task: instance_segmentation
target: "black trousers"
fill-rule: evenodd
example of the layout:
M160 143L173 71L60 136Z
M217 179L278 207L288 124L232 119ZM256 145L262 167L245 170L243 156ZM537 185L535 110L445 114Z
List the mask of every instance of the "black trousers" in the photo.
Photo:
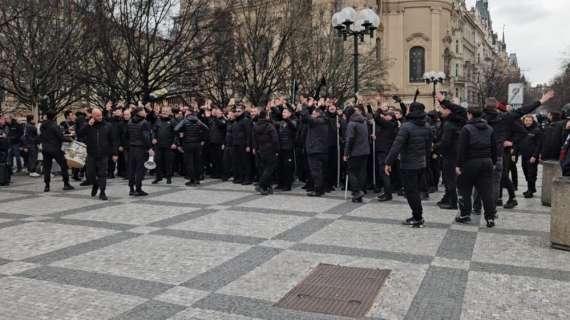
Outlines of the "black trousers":
M457 165L456 159L451 159L447 157L443 157L443 163L442 170L444 179L443 179L445 186L445 195L448 200L450 204L455 205L457 202L458 197L457 192L457 186L456 163Z
M280 187L285 188L291 188L294 180L295 169L295 165L294 154L293 150L280 150L278 158L278 183Z
M220 144L210 144L209 147L209 159L211 162L212 176L216 178L220 178L224 175L224 171L223 160L224 153L222 149L222 145Z
M440 156L436 157L434 160L433 155L429 162L430 179L429 183L429 187L436 189L438 188L440 179L442 176L442 168L443 164Z
M496 211L496 199L494 195L495 191L493 187L494 175L494 168L491 159L473 159L467 161L462 168L462 173L458 178L458 185L460 193L459 202L460 211L462 216L470 216L472 211L472 190L475 188L483 204L486 219L490 219L494 218Z
M109 169L108 168L110 157L106 156L96 157L97 156L88 155L89 166L87 168L87 174L89 181L92 181L94 186L98 187L101 192L105 192L107 183L107 177Z
M119 152L118 156L117 167L117 175L121 177L128 177L128 150L124 150Z
M538 159L533 163L530 162L531 157L529 156L524 156L523 154L522 159L522 166L524 175L527 182L528 188L528 190L532 192L536 192L536 185L538 166Z
M368 157L367 154L363 156L351 157L348 161L348 167L350 187L354 195L355 194L366 189L366 183L367 185L366 177L366 173Z
M69 176L67 162L64 155L64 151L59 150L55 152L48 152L44 151L42 152L43 156L44 181L46 185L49 185L51 180L51 175L52 161L55 160L61 168L61 172L64 184L69 184Z
M327 188L331 188L337 185L338 176L339 158L338 150L336 146L329 146L328 148L327 163L325 175L326 185Z
M229 179L233 174L233 157L232 148L224 148L223 153L223 174L222 178L225 179Z
M251 164L250 155L246 150L246 146L233 146L234 180L238 182L243 182L251 179L252 172L252 168Z
M269 188L272 184L273 179L273 175L277 166L277 155L273 152L258 152L257 155L258 165L260 168L259 187L264 190Z
M421 203L420 188L421 178L423 174L424 169L401 169L401 175L404 186L405 195L408 203L412 211L412 215L414 219L418 221L423 219L423 208Z
M509 199L513 199L516 197L515 192L515 188L509 176L509 171L511 170L511 166L515 166L515 171L516 169L516 165L512 160L510 155L508 155L505 151L505 155L503 158L503 172L501 178L501 187L499 197L499 199L502 199L502 195L503 187L507 189L509 195Z
M142 190L142 182L144 178L146 171L144 164L148 159L148 154L147 150L143 147L130 147L128 160L129 184L130 189L135 188L138 190Z
M156 179L161 179L165 177L168 178L172 178L173 174L174 152L170 147L157 147L155 150L155 161L157 165L156 171Z
M321 154L309 154L307 158L308 160L308 164L312 178L313 183L315 192L319 193L323 193L325 190L325 182L324 175L326 167L326 163L328 159L326 152Z
M387 154L382 152L380 152L376 154L376 159L377 167L376 172L384 190L384 193L388 194L392 194L392 187L391 178L385 174L385 161Z
M186 178L190 180L190 182L199 182L202 172L202 148L201 143L186 143L184 146L184 161L186 166L185 175L186 173Z
M28 146L27 157L26 161L27 165L28 172L31 173L35 172L36 170L38 158L38 150L37 145L31 145L33 146Z

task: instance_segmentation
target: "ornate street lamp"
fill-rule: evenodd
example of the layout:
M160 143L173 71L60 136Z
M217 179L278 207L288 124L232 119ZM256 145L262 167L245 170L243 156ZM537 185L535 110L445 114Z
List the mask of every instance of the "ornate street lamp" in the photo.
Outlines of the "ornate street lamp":
M380 17L372 10L367 8L357 12L353 7L346 7L332 16L332 25L337 31L338 36L342 38L345 42L349 36L353 37L354 47L354 61L354 88L355 96L357 95L359 90L358 79L358 47L359 41L364 43L365 36L370 34L370 38L374 38L374 31L378 29L380 22Z
M438 83L443 83L446 79L446 75L444 72L430 71L425 73L424 72L423 79L425 80L426 84L433 84L433 94L432 92L433 99L433 103L435 109L436 101L436 88Z

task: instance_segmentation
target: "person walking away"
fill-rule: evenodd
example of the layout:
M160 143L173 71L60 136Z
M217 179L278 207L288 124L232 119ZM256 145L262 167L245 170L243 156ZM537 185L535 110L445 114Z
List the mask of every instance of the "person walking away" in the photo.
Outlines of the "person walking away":
M92 116L87 125L82 128L79 134L85 138L87 149L87 153L89 165L87 169L88 180L93 182L91 194L91 197L95 197L99 191L99 199L105 201L109 200L106 194L107 178L109 171L108 167L110 158L115 163L118 159L118 154L119 140L117 133L112 124L103 119L103 112L98 109L93 109Z
M426 124L426 120L425 105L415 102L410 105L409 110L405 117L406 121L402 125L385 161L385 171L386 175L390 175L392 171L392 166L399 155L400 157L400 169L404 187L404 192L409 205L412 211L412 217L404 221L403 224L415 228L420 228L424 226L423 211L420 192L420 181L422 173L427 168L427 157L431 154L432 146L432 135L431 130Z
M273 194L272 183L273 175L277 165L277 154L279 150L279 139L276 128L270 120L269 113L265 110L261 110L259 114L259 119L253 129L253 152L256 156L260 170L259 184L256 189L256 191L263 195Z
M126 134L126 141L128 141L129 151L128 164L130 196L140 197L143 196L147 196L148 194L142 190L142 182L143 182L146 170L144 164L150 156L154 156L154 152L152 149L152 132L150 123L145 120L146 116L146 110L142 107L137 107L134 112L135 114L129 121Z
M70 141L71 139L65 137L60 126L57 125L56 120L57 113L53 111L48 111L46 114L46 120L40 127L40 142L42 143L42 147L44 178L45 185L44 192L49 192L50 188L52 161L55 160L60 167L64 186L63 190L74 190L74 189L69 182L69 175L67 163L62 148L62 143L65 141Z
M487 227L491 228L495 226L496 206L496 202L493 194L494 190L488 187L493 183L494 166L499 162L497 155L498 151L496 139L494 131L482 117L483 113L481 107L468 107L468 122L462 129L459 136L459 140L457 164L456 172L458 176L458 182L460 193L459 203L460 209L460 215L456 218L456 222L461 223L466 223L470 221L472 207L471 200L472 191L474 186L480 196L483 203L485 218L487 223Z
M349 179L352 192L352 202L361 203L362 199L365 194L366 182L366 172L368 156L370 155L369 133L367 119L363 116L364 112L364 106L358 105L353 109L346 110L346 115L349 120L347 127L345 139L344 161L348 163Z

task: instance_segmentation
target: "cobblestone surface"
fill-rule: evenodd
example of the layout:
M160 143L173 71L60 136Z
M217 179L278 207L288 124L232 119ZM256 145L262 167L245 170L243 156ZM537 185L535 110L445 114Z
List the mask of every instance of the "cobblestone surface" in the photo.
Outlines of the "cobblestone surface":
M89 187L70 192L56 191L44 195L40 180L16 176L16 185L0 189L0 320L104 320L108 319L197 320L245 320L344 319L325 315L296 312L272 306L320 263L393 270L365 319L456 320L519 319L570 319L570 253L549 249L548 235L550 219L549 208L540 206L540 199L518 199L520 205L512 211L500 210L496 229L488 230L477 216L468 226L453 223L456 212L441 210L435 205L442 193L435 194L424 203L427 226L422 229L410 229L399 224L410 215L404 198L398 197L393 202L381 204L368 197L362 205L345 202L341 191L322 198L309 200L300 189L267 197L256 195L252 187L206 180L199 188L185 188L180 178L171 185L147 186L151 195L144 199L129 199L124 181L112 180L109 187L110 202L104 204L89 197Z

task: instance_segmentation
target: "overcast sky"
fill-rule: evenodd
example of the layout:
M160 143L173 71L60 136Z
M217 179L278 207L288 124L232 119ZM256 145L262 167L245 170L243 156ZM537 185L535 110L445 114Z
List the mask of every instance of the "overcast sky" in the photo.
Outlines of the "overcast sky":
M565 51L570 57L570 0L488 0L495 32L502 34L503 25L506 25L505 33L508 51L516 53L518 57L519 65L529 81L533 83L540 83L549 82L559 71ZM477 0L466 0L467 8L473 7Z

